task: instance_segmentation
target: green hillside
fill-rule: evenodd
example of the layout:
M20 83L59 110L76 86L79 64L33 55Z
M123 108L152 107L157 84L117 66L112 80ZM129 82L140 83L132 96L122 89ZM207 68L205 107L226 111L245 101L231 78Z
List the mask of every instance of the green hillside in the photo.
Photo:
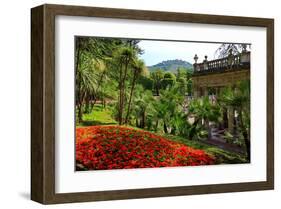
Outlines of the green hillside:
M176 60L169 60L163 61L159 63L152 66L148 66L149 71L152 72L159 68L165 71L174 72L180 67L187 68L189 69L193 67L192 64L186 61L178 59L174 59Z

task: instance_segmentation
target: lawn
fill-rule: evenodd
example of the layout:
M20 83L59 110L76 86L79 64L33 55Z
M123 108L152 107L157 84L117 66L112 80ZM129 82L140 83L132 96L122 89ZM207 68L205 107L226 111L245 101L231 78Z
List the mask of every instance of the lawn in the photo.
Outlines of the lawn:
M193 140L189 140L185 138L179 136L169 135L163 135L173 141L174 141L183 143L187 145L196 149L201 149L212 155L216 157L216 164L227 164L242 163L246 163L248 162L246 158L240 154L238 153L227 151L222 149L215 146L204 143L204 141Z
M101 125L110 125L117 124L117 123L112 117L110 107L105 108L100 105L101 104L96 104L93 109L91 113L87 113L83 114L83 120L81 123L77 123L76 126L84 126Z

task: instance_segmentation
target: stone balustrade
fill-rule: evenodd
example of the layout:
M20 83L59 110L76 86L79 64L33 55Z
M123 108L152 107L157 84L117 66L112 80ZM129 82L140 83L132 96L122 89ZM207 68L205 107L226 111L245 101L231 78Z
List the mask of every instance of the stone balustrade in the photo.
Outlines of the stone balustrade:
M207 60L207 56L205 56L205 60L201 63L197 63L198 58L196 54L195 56L195 62L193 66L194 68L194 74L203 74L213 72L218 72L222 71L223 72L228 70L243 69L249 69L250 67L250 53L251 52L247 51L236 55L231 54L225 58L217 59L209 61Z

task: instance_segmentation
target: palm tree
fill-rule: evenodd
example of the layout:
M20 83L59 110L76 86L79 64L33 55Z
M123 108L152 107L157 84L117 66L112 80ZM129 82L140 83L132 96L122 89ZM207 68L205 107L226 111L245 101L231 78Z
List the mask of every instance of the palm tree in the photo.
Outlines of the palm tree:
M154 130L157 131L158 129L159 124L162 120L164 127L164 132L166 133L168 132L167 127L167 122L166 122L168 118L169 110L168 112L168 107L167 103L163 102L164 101L159 98L156 98L153 104L153 113L152 111L153 118L155 122L155 125Z
M131 105L133 93L135 88L135 84L138 77L144 70L146 68L143 60L135 60L132 67L133 69L133 76L131 89L129 99L127 113L125 121L125 124L129 123L128 122L129 117L131 110Z
M224 89L218 100L218 101L222 106L227 107L231 107L235 109L238 113L238 115L239 125L244 139L244 143L246 147L247 155L249 162L250 160L250 81L248 80L244 80L246 81L242 81L237 84L235 89L234 89L230 87Z
M211 132L210 122L217 122L220 120L221 116L221 112L220 107L216 104L212 104L207 96L202 98L198 99L192 101L189 106L189 114L190 114L194 115L196 119L195 124L196 124L201 121L204 121L204 125L208 132L208 139L210 139L212 137Z
M184 112L180 111L177 111L174 115L171 121L172 125L173 123L174 130L174 134L183 136L187 136L188 135L187 130L188 132L188 128L189 122L188 124L187 116Z
M97 74L97 69L101 68L105 60L112 56L113 51L116 49L116 44L114 40L97 38L87 37L77 37L75 41L75 72L76 84L75 88L76 94L76 106L78 110L78 122L82 122L82 117L83 111L82 111L84 100L90 100L90 97L94 97L95 89L98 90L97 85L98 81L103 79L103 73L100 80Z
M128 74L128 69L131 65L136 57L136 51L131 47L129 47L125 46L127 47L122 47L119 52L119 76L119 100L118 117L119 125L122 125L123 123L123 112L125 104L125 82L127 78Z
M176 83L176 77L173 73L169 72L166 72L164 75L164 77L162 81L161 80L161 84L164 89L173 87Z
M85 111L89 113L90 112L91 112L97 100L100 96L102 84L107 78L107 69L106 65L103 60L92 60L93 63L91 67L92 69L92 78L94 82L93 90L87 92L87 94L85 98L85 104L87 108L85 108Z
M157 69L157 70L151 73L151 77L153 81L153 87L155 90L157 96L159 96L163 78L164 78L164 73L161 69Z
M176 128L174 124L173 123L173 119L177 112L179 112L183 111L182 109L182 105L184 98L179 92L179 86L175 85L173 86L168 86L167 89L163 90L160 91L160 95L159 102L160 103L158 111L162 119L163 123L164 132L166 133L170 132L170 133L174 134L176 130Z
M154 101L154 99L151 91L149 90L144 90L142 86L138 85L136 89L136 94L134 98L134 108L133 108L136 120L136 126L140 128L145 128L146 126L146 119L147 113L151 111L152 109L152 105Z
M76 89L75 87L76 93L76 103L78 111L78 122L82 122L82 116L83 112L82 107L83 109L83 104L87 96L93 92L96 86L95 79L96 81L96 76L92 66L92 61L87 58L85 54L80 54L80 59L83 60L79 65L78 69L76 73Z

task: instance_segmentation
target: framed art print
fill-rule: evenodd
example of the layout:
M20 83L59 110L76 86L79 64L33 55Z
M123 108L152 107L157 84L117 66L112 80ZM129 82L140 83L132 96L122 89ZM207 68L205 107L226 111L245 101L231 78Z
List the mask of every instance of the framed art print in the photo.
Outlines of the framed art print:
M274 189L274 23L273 19L148 11L57 5L42 5L31 10L31 82L32 87L31 114L32 133L31 142L31 199L44 204L185 195Z

